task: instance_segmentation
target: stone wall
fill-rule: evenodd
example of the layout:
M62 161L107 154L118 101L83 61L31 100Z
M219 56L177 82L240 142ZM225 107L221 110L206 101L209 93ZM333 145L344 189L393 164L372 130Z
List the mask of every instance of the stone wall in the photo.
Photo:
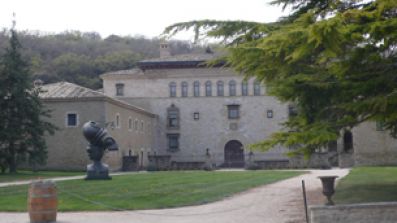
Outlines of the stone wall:
M349 205L323 206L313 206L309 207L310 211L310 222L313 223L374 223L378 222L385 223L393 223L397 222L397 202L381 202L379 203L353 204Z
M352 130L353 135L354 157L354 161L356 166L374 166L397 165L397 140L391 137L387 131L382 131L381 129L377 129L375 122L366 122L355 128Z
M55 134L46 136L46 141L48 148L48 155L47 164L40 169L65 170L85 170L87 164L91 163L86 152L87 142L82 133L82 126L85 122L92 121L99 123L101 127L107 126L107 130L112 137L116 140L119 146L119 151L106 152L102 162L109 164L111 171L116 171L122 169L122 157L130 154L142 157L147 157L146 153L152 148L152 131L155 120L154 116L143 112L139 112L122 103L117 103L109 99L103 98L89 98L61 100L45 100L44 103L46 107L52 110L50 121L60 129ZM66 118L68 113L73 113L77 114L78 120L77 126L69 128L66 124ZM129 129L129 117L133 120L138 120L138 127L135 131L134 126ZM115 118L117 114L119 117L119 126L115 126ZM141 158L139 164L146 161Z
M115 170L120 170L122 166L122 157L130 155L138 156L138 163L139 167L147 165L147 153L151 151L153 146L153 138L152 131L155 124L155 118L148 115L148 114L138 112L107 101L105 106L106 122L108 123L112 123L112 126L108 128L108 132L115 138L119 146L119 150L117 151L108 152L104 160L106 162ZM116 120L118 115L119 125L117 126Z
M87 101L48 101L43 104L48 108L52 110L50 122L57 126L60 129L53 135L49 135L45 136L48 149L48 154L47 165L41 168L57 170L85 170L87 165L90 161L86 152L87 141L85 139L82 133L82 125L89 120L101 123L105 122L104 106L105 106L103 101L90 101L88 104ZM68 113L77 113L77 126L73 127L67 127L66 122Z
M224 150L225 144L231 140L238 140L243 144L245 157L247 161L249 151L247 147L250 144L258 142L269 137L272 133L281 128L280 122L286 118L287 114L287 107L271 97L266 96L256 97L258 96L241 97L214 97L170 98L134 99L127 99L132 104L139 104L148 103L150 111L158 115L158 124L155 130L156 143L154 148L158 154L172 154L172 160L180 162L189 161L193 162L202 161L208 147L216 165L221 165L224 161ZM180 126L178 131L170 131L167 127L167 109L173 104L178 108L180 113ZM276 160L287 159L284 155L285 149L281 148L277 148L266 153L255 152L255 160ZM179 133L179 150L174 152L168 152L167 133ZM228 114L227 105L236 104L240 105L240 119L228 119ZM266 118L266 112L269 109L273 110L273 118ZM193 118L194 113L199 113L199 120Z
M225 144L231 140L237 140L242 143L244 150L244 160L248 161L249 145L267 139L273 133L283 128L280 124L288 118L288 106L282 103L272 96L267 95L265 87L261 86L261 95L254 96L254 79L248 79L248 96L242 96L241 85L244 77L227 68L197 68L195 69L160 69L146 70L142 73L121 75L103 76L105 94L111 97L115 97L115 86L120 83L124 84L124 96L118 96L117 98L126 102L143 108L159 116L158 121L154 127L154 151L158 154L168 154L172 156L172 161L179 162L204 162L205 152L208 147L213 161L216 166L223 165L225 158ZM267 152L255 152L254 162L266 164L290 159L283 154L289 150L287 148L279 147ZM167 110L172 104L180 111L180 129L170 131L167 127ZM179 134L179 151L169 151L167 137L171 133ZM228 119L228 105L239 105L240 111L240 119ZM236 82L236 96L229 96L229 82L232 80ZM205 96L205 84L208 80L212 82L212 96ZM194 97L193 84L197 80L200 84L200 97ZM217 96L217 81L223 81L224 96ZM188 97L182 97L182 82L188 82ZM169 86L172 82L176 84L176 97L170 97ZM292 167L300 167L307 166L307 162L301 161L287 164ZM317 164L323 160L317 157L309 166L323 167L323 164ZM273 117L267 117L267 110L273 111ZM194 113L199 113L199 119L194 119Z

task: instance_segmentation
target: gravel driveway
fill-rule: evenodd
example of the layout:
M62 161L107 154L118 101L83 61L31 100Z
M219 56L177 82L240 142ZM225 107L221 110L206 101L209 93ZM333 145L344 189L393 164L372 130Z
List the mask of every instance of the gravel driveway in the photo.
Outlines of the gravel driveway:
M135 211L105 212L76 212L58 213L57 222L62 223L170 223L257 223L261 222L268 223L304 223L305 219L302 195L301 182L305 179L309 205L323 203L323 197L321 194L321 181L316 177L324 175L336 175L340 178L346 175L350 171L347 169L333 169L331 170L309 170L310 173L278 182L271 184L255 188L217 202L198 206L193 206L171 209ZM28 213L6 213L2 212L0 215L0 222L9 223L25 223L29 222Z

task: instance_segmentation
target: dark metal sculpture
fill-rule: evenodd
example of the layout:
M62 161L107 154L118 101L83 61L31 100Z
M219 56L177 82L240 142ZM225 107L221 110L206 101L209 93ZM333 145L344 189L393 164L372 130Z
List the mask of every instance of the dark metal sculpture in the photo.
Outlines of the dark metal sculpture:
M323 194L327 197L327 203L324 205L334 205L334 203L331 199L331 198L335 191L334 189L334 185L335 179L339 176L321 176L319 177L322 183L323 190Z
M87 147L87 152L89 157L94 163L87 165L87 173L86 180L99 179L112 179L109 175L109 169L107 164L103 164L101 161L102 158L106 149L110 151L118 150L118 146L116 142L112 137L108 135L106 129L99 127L98 124L92 121L89 121L83 125L83 134L89 143Z

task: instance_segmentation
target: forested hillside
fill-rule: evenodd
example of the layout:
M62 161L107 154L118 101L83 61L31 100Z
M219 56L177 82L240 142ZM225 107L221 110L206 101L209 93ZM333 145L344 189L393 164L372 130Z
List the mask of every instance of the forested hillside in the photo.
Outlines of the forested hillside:
M101 88L101 82L99 75L105 72L116 70L129 69L134 67L137 61L144 59L158 57L159 55L159 39L150 39L138 36L133 37L129 36L125 37L113 35L103 39L98 33L84 33L76 31L69 31L57 34L45 34L37 32L19 32L18 37L21 43L23 51L23 55L30 63L33 74L42 80L46 83L50 83L63 80L75 83L95 89ZM169 42L171 53L176 54L188 53L197 50L203 50L193 46L189 42L175 41ZM0 53L4 53L5 46L8 44L8 32L4 30L0 33Z

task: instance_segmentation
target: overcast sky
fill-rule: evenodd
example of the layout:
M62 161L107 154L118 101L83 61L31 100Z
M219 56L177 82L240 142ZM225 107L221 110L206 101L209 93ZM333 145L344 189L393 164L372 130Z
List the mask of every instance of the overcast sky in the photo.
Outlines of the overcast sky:
M155 37L159 35L165 27L174 23L195 20L205 19L228 20L240 20L264 22L269 22L274 21L280 16L282 12L281 8L268 5L269 0L1 0L0 7L0 28L11 28L12 12L16 13L17 30L37 30L54 33L68 30L93 31L98 32L104 37L112 34L121 35L143 35L147 37ZM188 38L186 34L181 38Z

